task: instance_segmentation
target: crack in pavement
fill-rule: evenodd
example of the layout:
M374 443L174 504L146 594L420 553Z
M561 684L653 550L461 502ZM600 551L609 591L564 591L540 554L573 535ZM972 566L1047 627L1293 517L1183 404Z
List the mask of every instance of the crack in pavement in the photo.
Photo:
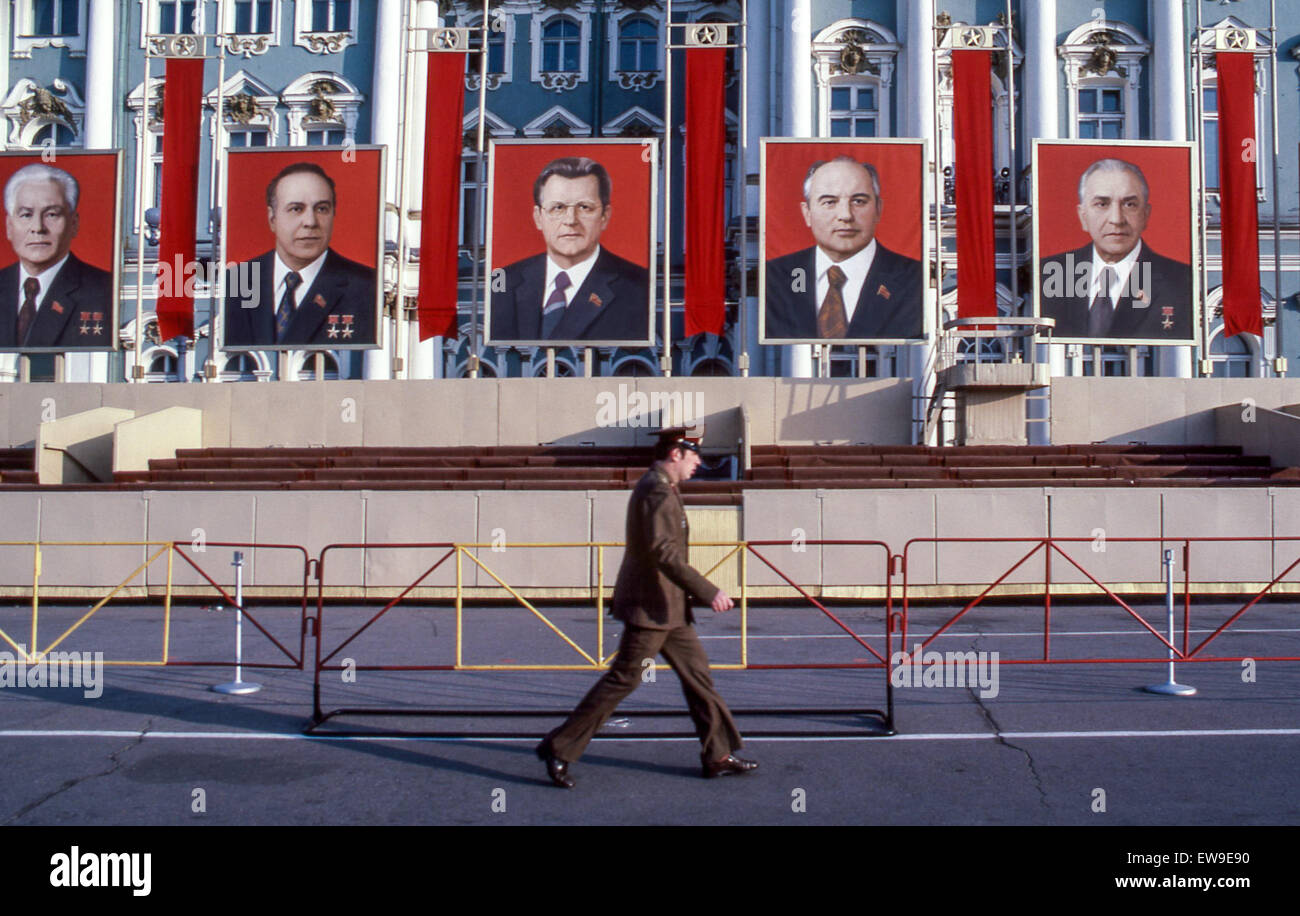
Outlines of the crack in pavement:
M140 734L131 742L108 755L112 766L101 772L93 773L67 780L62 785L39 798L25 805L9 818L4 821L4 825L10 825L50 800L89 780L111 775L123 766L121 756L131 749L142 743L152 725L154 719L150 718L142 729Z
M983 701L975 687L968 685L967 689L972 699L993 732L997 743L1023 754L1035 788L1039 795L1039 803L1050 812L1052 809L1032 756L1026 748L1012 743L1005 739L1001 727ZM983 633L977 630L971 647L978 652L978 642L985 637Z

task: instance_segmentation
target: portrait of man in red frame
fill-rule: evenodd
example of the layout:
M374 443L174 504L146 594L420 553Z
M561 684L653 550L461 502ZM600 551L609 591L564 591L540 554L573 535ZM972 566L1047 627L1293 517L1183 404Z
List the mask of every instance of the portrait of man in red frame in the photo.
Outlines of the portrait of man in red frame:
M492 145L488 243L489 277L486 337L488 344L547 346L649 346L653 341L654 266L651 257L656 146L643 140L593 141L494 141Z
M227 349L356 349L378 347L383 170L382 147L316 148L238 148L227 153L226 243L226 294L223 312L223 347Z
M117 345L120 248L122 151L106 151L68 151L55 154L0 154L0 182L5 212L5 232L0 244L0 351L51 352L113 350Z
M1193 217L1194 145L1185 142L1039 141L1034 142L1035 248L1037 255L1035 298L1037 316L1054 319L1053 340L1138 344L1194 344L1197 338Z
M925 242L925 145L921 140L795 140L764 138L762 158L762 270L760 274L761 343L813 342L852 343L919 340L924 338Z

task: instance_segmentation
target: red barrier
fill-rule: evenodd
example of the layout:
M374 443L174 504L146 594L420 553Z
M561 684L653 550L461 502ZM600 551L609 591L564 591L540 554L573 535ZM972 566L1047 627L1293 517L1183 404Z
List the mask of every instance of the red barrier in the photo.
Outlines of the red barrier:
M998 659L1002 664L1077 664L1166 663L1171 651L1174 661L1241 661L1248 658L1258 661L1300 661L1300 656L1279 655L1213 656L1201 654L1204 649L1244 615L1300 565L1300 555L1232 614L1194 649L1189 650L1192 591L1192 545L1229 543L1294 544L1300 550L1300 537L1186 537L1106 538L1106 543L1181 545L1183 576L1182 590L1183 620L1181 648L1155 629L1122 598L1059 546L1074 543L1095 543L1096 538L913 538L905 544L901 558L902 576L902 643L906 648L914 586L909 576L909 558L915 545L930 545L937 551L941 545L979 544L983 548L990 544L1029 544L1029 550L919 644L923 650L972 610L982 604L989 595L1036 554L1043 551L1043 578L1026 584L1042 585L1043 617L1043 649L1041 659ZM1051 658L1051 633L1053 586L1064 584L1053 579L1052 558L1054 554L1060 556L1138 623L1141 627L1159 642L1163 652L1160 656L1077 659Z
M251 668L303 670L306 653L306 638L309 627L307 605L311 561L305 548L299 545L243 543L229 542L205 542L203 552L215 548L250 551L290 551L300 554L302 559L301 587L298 596L300 606L298 627L299 643L296 654L275 637L249 610L247 595L242 608L231 593L186 553L186 548L193 550L193 543L186 541L172 541L172 549L181 559L211 586L222 599L228 609L240 609L244 618L281 653L288 659L287 664L242 660L242 667ZM165 664L179 666L235 667L235 660L180 660L168 658Z

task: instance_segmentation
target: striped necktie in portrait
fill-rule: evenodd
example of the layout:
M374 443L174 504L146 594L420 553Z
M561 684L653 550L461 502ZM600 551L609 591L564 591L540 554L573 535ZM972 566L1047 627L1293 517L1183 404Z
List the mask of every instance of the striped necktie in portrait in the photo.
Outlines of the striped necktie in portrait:
M302 281L301 275L295 271L291 271L285 278L285 291L282 295L276 314L276 337L278 342L284 337L293 315L295 308L295 291Z
M557 274L554 283L555 289L548 298L544 306L542 335L543 339L549 339L563 317L567 303L565 291L570 285L570 279L566 272L562 271Z
M823 338L844 338L847 332L847 318L842 291L847 279L842 269L836 265L832 265L827 272L828 290L818 314L818 337Z
M24 282L23 286L24 298L21 308L17 317L15 339L16 345L22 345L25 341L27 333L36 315L36 299L40 290L40 281L33 277L29 277Z

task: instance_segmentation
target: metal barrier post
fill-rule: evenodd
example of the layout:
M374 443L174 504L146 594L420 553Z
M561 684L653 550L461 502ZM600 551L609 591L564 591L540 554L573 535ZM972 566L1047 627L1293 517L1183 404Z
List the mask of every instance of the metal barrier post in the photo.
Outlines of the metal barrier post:
M1167 683L1145 686L1144 690L1152 693L1175 696L1190 696L1197 694L1197 689L1191 686L1178 684L1175 680L1175 652L1173 645L1175 638L1173 583L1173 549L1164 549L1162 563L1166 586L1166 602L1169 649L1168 678Z
M210 689L216 692L232 695L241 695L254 693L261 689L261 684L242 681L241 671L242 663L242 606L243 602L242 583L243 553L235 550L231 566L235 566L236 574L235 593L236 611L235 681L214 686Z

